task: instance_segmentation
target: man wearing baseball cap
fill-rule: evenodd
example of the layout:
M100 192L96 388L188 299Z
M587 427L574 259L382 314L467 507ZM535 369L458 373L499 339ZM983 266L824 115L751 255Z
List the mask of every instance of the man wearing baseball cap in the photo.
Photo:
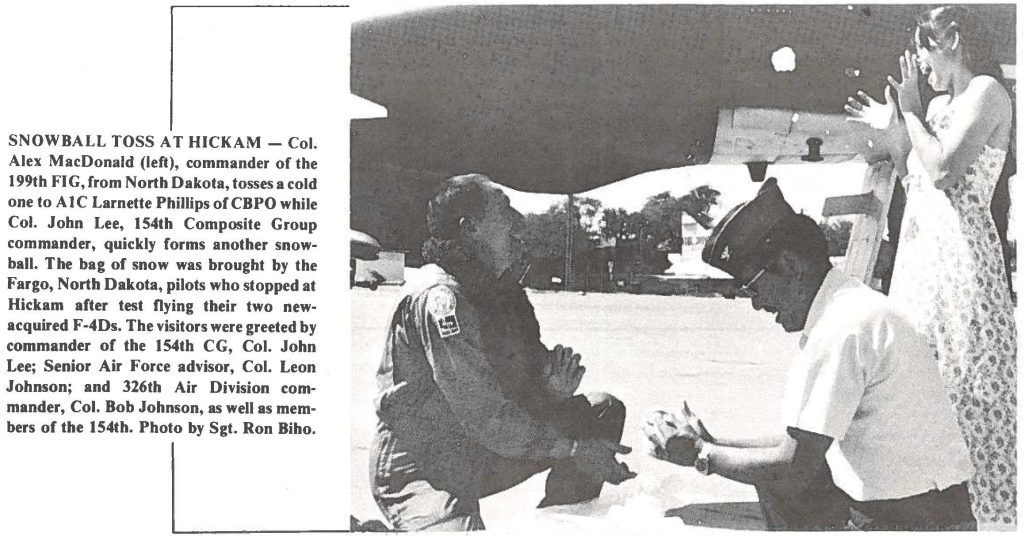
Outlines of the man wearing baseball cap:
M965 482L972 473L971 461L930 348L886 297L831 266L824 234L811 218L794 212L773 179L767 180L754 199L735 208L718 224L703 251L704 261L733 275L755 308L775 315L775 320L788 332L802 331L798 353L792 362L784 396L780 433L775 437L736 439L712 436L686 406L682 417L658 411L643 425L657 458L755 486L769 529L791 530L854 528L872 530L975 530Z

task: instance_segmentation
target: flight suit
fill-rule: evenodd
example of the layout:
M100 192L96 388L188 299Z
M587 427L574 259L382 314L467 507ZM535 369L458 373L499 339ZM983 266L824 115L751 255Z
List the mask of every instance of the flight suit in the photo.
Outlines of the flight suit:
M424 289L402 297L389 325L383 358L377 373L379 393L375 403L379 420L371 455L371 487L376 502L395 530L468 530L484 528L479 513L479 499L509 488L546 469L553 467L541 506L570 503L597 497L602 483L582 473L571 460L557 461L550 457L558 440L602 437L619 441L626 413L623 404L609 395L577 395L558 403L545 392L542 370L549 351L540 341L536 317L523 289L515 283L478 274L465 286L433 264L423 270L435 274L436 281Z

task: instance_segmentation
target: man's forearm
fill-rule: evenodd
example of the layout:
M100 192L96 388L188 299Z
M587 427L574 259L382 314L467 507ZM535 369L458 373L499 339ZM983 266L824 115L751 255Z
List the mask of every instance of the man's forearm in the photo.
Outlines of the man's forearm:
M463 422L470 436L488 450L506 458L540 460L556 460L570 457L573 438L558 430L548 421L531 415L511 402L494 414L487 416L468 408L462 412Z
M554 441L547 457L554 460L562 460L570 458L576 452L573 452L576 447L577 443L575 439L564 438Z
M711 468L713 473L734 481L754 485L769 481L791 478L795 478L794 469L791 458L785 454L779 446L761 447L729 447L716 444L705 446Z
M745 448L767 448L779 446L785 438L782 434L754 437L740 438L723 436L716 434L714 444L722 447Z
M826 453L833 440L831 437L792 428L787 428L787 433L778 437L776 445L765 447L732 447L715 444L704 445L703 449L707 456L711 472L735 481L749 484L758 485L781 481L797 482L810 480L820 469L825 462Z

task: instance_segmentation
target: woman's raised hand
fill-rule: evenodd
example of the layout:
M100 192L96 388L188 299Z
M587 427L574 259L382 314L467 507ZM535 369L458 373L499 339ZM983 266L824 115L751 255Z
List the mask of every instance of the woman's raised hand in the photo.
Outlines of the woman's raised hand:
M873 132L868 135L864 145L857 148L861 155L869 162L891 158L895 161L900 158L903 152L900 141L903 136L901 132L902 126L898 116L892 93L893 88L886 85L884 101L880 102L874 100L864 92L860 91L854 96L849 97L845 109L848 115L847 121L862 123L871 128Z
M904 114L914 114L923 115L924 109L922 104L918 82L918 59L916 55L911 55L909 51L905 51L903 55L899 58L901 81L897 81L892 75L888 76L888 83L896 90L900 108Z
M897 110L892 98L892 86L886 86L884 102L878 102L862 91L858 91L856 97L850 96L844 108L848 115L847 120L862 123L876 130L885 132L898 126Z

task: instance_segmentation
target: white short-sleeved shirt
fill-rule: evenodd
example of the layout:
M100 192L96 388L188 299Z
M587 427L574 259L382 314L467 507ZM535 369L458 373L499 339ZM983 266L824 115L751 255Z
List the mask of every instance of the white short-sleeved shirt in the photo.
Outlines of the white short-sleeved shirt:
M783 424L835 439L826 456L835 484L855 500L862 501L902 498L945 488L967 481L973 472L970 458L932 352L907 319L890 304L888 298L838 270L829 271L812 304L801 340L801 350L792 364L783 403Z

